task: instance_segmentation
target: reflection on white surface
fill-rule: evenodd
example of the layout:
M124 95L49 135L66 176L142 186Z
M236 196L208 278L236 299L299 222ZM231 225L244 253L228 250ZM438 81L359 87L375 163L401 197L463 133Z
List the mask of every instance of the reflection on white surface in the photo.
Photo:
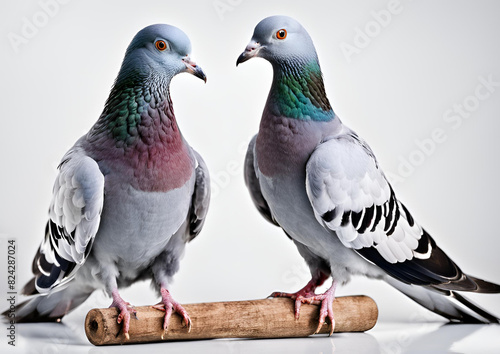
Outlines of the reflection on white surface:
M94 354L135 353L140 351L178 353L278 353L282 352L291 353L382 353L386 354L411 353L500 353L500 325L458 325L435 322L408 323L402 322L382 322L366 333L335 333L331 338L324 335L305 338L275 339L229 339L190 341L94 347L87 340L84 333L83 316L73 316L63 323L19 324L16 349L8 346L4 340L0 346L1 353L90 353Z
M429 352L438 353L498 353L500 350L500 325L478 325L456 324L430 323L419 323L415 324L403 323L380 323L370 333L377 339L381 349L381 353L425 353Z

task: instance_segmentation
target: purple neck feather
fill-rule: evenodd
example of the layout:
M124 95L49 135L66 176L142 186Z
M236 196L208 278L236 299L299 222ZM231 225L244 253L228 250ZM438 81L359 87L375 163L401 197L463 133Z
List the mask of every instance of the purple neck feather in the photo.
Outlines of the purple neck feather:
M114 174L114 177L131 183L134 188L147 191L166 191L181 187L189 178L193 171L193 163L189 152L189 148L184 141L177 125L167 83L150 81L147 85L119 87L115 84L101 116L87 136L85 147L91 157L97 161L104 174Z

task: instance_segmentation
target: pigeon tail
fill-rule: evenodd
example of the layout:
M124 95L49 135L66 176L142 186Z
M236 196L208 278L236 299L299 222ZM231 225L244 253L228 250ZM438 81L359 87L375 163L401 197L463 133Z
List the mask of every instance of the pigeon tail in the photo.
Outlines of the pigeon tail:
M450 322L474 324L500 324L500 318L490 313L474 303L456 291L448 290L440 290L427 287L413 285L404 283L391 277L386 277L385 280L391 285L413 300L429 310L448 319Z
M86 292L71 286L56 292L52 292L47 295L35 295L16 306L15 315L15 319L16 323L38 322L59 322L67 314L86 300L90 296L92 292ZM6 310L1 314L10 320L10 310Z

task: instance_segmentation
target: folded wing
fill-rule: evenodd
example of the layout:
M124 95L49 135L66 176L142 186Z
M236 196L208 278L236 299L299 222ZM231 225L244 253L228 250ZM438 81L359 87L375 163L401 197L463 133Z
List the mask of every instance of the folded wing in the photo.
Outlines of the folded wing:
M427 285L442 290L455 290L485 292L500 292L500 286L464 274L460 269L436 244L429 234L418 225L405 206L397 200L394 192L380 168L370 148L352 130L322 142L315 150L308 161L306 175L306 184L307 192L317 220L340 239L344 246L354 249L361 256L380 267L393 277L408 284Z
M86 155L80 147L74 147L64 157L59 167L59 173L54 184L53 195L49 210L49 215L44 238L33 261L32 269L35 277L24 289L25 294L46 293L52 289L64 287L74 276L79 267L83 265L90 251L99 226L104 199L104 177L95 161Z

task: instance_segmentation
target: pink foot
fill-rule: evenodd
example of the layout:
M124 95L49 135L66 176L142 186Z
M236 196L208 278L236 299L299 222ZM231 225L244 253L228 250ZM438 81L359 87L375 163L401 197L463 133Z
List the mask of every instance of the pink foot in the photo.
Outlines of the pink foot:
M274 292L270 297L287 297L295 300L295 317L298 321L300 314L301 303L320 305L321 303L319 322L315 334L318 333L325 322L326 318L328 317L331 323L330 335L332 335L334 330L335 324L332 307L333 302L335 298L335 293L336 283L334 280L332 285L324 294L316 295L315 293L315 289L322 284L327 277L324 273L320 273L320 275L312 278L304 288L295 293Z
M129 331L130 323L130 312L136 317L136 310L129 303L124 301L119 294L117 290L113 290L112 293L113 301L109 308L115 307L119 310L119 314L117 320L118 325L123 321L122 330L126 340L130 339Z
M334 333L335 323L332 306L333 302L335 299L335 294L336 282L334 281L331 287L324 293L319 295L307 296L299 296L295 301L295 310L297 315L300 310L300 305L303 303L321 305L320 309L320 313L318 326L314 334L318 333L325 322L325 319L328 317L331 323L330 336Z
M297 299L302 298L307 298L316 296L315 292L316 288L322 285L327 278L328 280L328 275L322 272L318 272L318 274L314 275L310 281L301 289L295 293L274 292L268 297L283 297L290 298L296 300L295 311L295 318L299 319L301 301L297 301Z
M174 311L182 316L184 323L188 329L188 333L191 331L192 325L190 318L187 312L179 303L174 300L167 289L161 288L162 301L156 305L152 306L154 308L158 310L165 311L165 315L163 327L165 333L167 332L170 319L173 312ZM163 340L163 334L162 337Z

